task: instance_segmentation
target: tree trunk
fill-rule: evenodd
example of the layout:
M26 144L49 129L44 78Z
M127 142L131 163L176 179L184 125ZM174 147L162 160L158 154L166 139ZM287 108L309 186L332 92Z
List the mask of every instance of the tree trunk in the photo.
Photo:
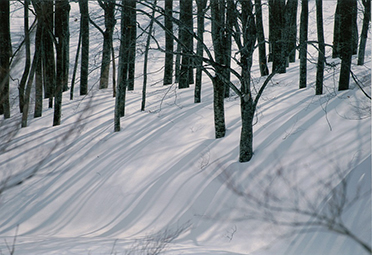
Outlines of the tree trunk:
M364 61L366 45L368 34L369 22L370 24L371 18L371 1L367 0L363 0L364 9L364 13L363 24L360 39L359 49L358 56L358 60L357 64L360 65L364 65Z
M340 39L340 52L339 52L341 60L341 69L339 79L339 85L338 90L344 90L349 89L349 82L350 76L351 62L353 50L353 10L358 1L354 0L339 0L339 6L341 15L340 20L340 26L342 27L342 31Z
M225 84L220 77L219 75L215 76L212 82L213 82L213 87L214 97L213 104L214 114L215 136L216 139L221 138L225 136L226 129L225 125L224 108L224 96Z
M324 40L323 23L323 18L322 14L323 10L322 4L322 0L316 0L316 11L317 29L318 43L319 47L318 54L317 71L316 76L316 95L319 95L323 93L323 82L324 73L325 51L325 44Z
M339 57L340 49L340 39L342 31L341 26L340 20L341 20L340 4L341 0L337 0L337 4L335 12L334 25L333 44L332 58L336 58Z
M10 118L9 90L9 62L11 54L12 48L11 50L10 29L10 0L4 0L0 2L0 36L1 40L0 47L0 114L4 114L4 118Z
M105 23L105 29L103 37L104 37L103 44L102 59L101 70L100 83L99 88L102 89L108 88L109 74L110 66L111 52L112 40L114 29L116 23L115 14L115 0L107 0L99 5L104 9Z
M70 100L73 100L74 90L75 81L77 69L78 64L79 60L80 51L81 45L82 34L82 30L80 28L79 37L76 53L75 58L75 60L74 67L72 76L70 92Z
M272 21L272 27L270 37L271 42L272 46L273 64L273 71L280 73L285 73L286 71L285 45L283 42L284 36L284 14L285 0L272 0L272 6L270 6L270 10Z
M202 76L202 72L203 58L202 60L203 52L204 30L204 20L205 10L207 2L206 0L196 0L197 6L197 34L199 39L197 42L197 48L196 53L199 58L195 59L196 71L195 83L194 100L195 103L199 103L201 102L201 98Z
M179 81L179 88L188 88L189 84L193 84L193 60L191 56L193 51L193 38L192 33L193 29L192 6L192 0L180 0L180 37L179 39L181 43L181 63Z
M307 84L307 48L308 26L308 0L302 0L301 7L301 11L300 32L300 71L299 88L305 88Z
M23 74L18 88L19 90L19 105L21 114L23 110L24 100L25 87L27 80L31 63L30 43L29 28L29 16L28 9L30 4L30 0L25 0L24 7L24 32L25 40L24 38L25 44L25 49L26 55L25 62L25 66Z
M164 24L166 30L165 33L165 51L166 51L165 55L164 74L163 85L167 85L172 84L173 76L173 55L174 57L173 50L174 46L173 33L173 23L172 19L173 13L173 0L165 0L164 7L165 7L165 11Z
M129 43L129 55L128 59L129 63L128 68L128 90L134 90L135 68L136 46L137 29L136 18L136 0L130 0L129 3L129 25L128 27L130 40Z
M286 20L285 18L286 26L285 32L286 44L286 58L288 55L289 62L291 63L295 62L295 55L296 51L294 49L296 48L297 32L297 13L298 1L296 0L288 0L286 6L285 10L285 14Z
M69 62L69 16L70 6L68 0L59 0L55 2L55 38L56 36L58 46L57 47L57 87L60 81L63 91L68 91L68 84Z
M269 74L269 70L267 66L266 55L266 47L264 33L262 17L262 5L261 0L255 0L256 19L257 35L257 40L259 45L258 50L259 48L259 62L260 72L261 76L265 76Z
M250 161L253 155L253 120L254 114L253 107L253 103L251 98L243 97L241 97L241 113L242 125L240 139L240 152L239 161L242 162L246 162Z
M147 78L147 77L148 55L150 46L151 39L153 28L154 19L155 15L157 0L154 0L154 2L152 5L152 13L148 31L145 49L144 58L144 63L143 76L144 74L143 81L142 98L141 107L141 111L144 111L145 109L146 98Z
M223 76L224 74L225 92L224 97L227 98L230 96L230 88L228 84L230 80L231 74L230 76L231 60L232 36L234 23L235 13L235 5L233 0L226 0L226 7L224 11L226 16L226 22L225 20L226 26L224 40L225 52L224 56L225 58L224 62L226 67Z
M40 117L42 116L43 96L43 72L42 61L38 61L35 72L35 103L34 118ZM44 33L44 29L42 23L37 24L41 27L37 27L40 28L41 33L39 36L39 33L36 39L35 37L35 45L39 45L40 46L42 52L42 45L41 40L43 36L42 33Z
M81 17L80 19L81 41L81 46L82 50L81 55L81 59L80 80L80 95L86 95L88 92L88 81L89 59L89 17L88 0L79 0L79 5Z

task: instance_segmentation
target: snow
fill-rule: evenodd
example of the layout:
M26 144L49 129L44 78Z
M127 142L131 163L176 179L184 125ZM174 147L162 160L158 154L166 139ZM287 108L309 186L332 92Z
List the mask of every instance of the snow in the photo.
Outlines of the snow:
M252 191L260 192L260 185L265 184L266 178L281 169L296 174L300 183L310 196L315 198L317 181L330 175L337 169L350 174L351 187L361 186L366 190L371 189L371 109L370 102L352 80L350 90L337 92L338 68L325 71L325 95L315 96L315 64L308 64L308 88L298 90L298 61L290 64L286 74L276 75L265 91L258 106L254 132L254 156L249 163L238 163L240 127L239 99L234 95L225 100L227 134L223 139L214 139L212 85L207 77L203 77L202 100L200 104L193 104L193 88L178 90L175 85L161 86L162 72L156 72L163 61L163 54L153 50L148 90L146 112L140 112L142 57L138 56L136 90L127 93L126 116L121 119L122 131L113 133L114 100L111 87L106 90L97 90L99 69L90 74L90 91L88 96L79 96L79 82L76 83L74 100L70 102L68 93L64 94L62 124L52 128L53 110L46 107L48 102L44 101L43 117L34 119L30 113L29 127L18 130L21 115L17 113L16 82L12 81L12 118L1 122L1 141L13 134L9 143L3 143L0 158L0 180L7 180L6 185L13 186L0 195L0 253L8 254L7 242L11 246L16 235L15 254L128 254L142 248L154 243L168 243L164 238L168 232L177 237L164 248L164 254L250 254L259 255L282 254L367 254L362 248L349 238L323 231L319 231L277 240L280 230L267 223L245 219L250 209L245 200L229 189L225 183L226 173L240 185ZM345 223L361 238L371 245L371 197L367 196L345 212ZM365 85L364 89L371 94L371 49L367 48L366 66L353 66L353 71ZM91 27L92 66L99 61L98 52L101 46L101 35ZM332 31L333 2L325 1L326 31ZM72 22L78 15L77 3L72 3L71 22L72 34L77 35L78 22ZM263 84L256 64L253 69L255 87ZM37 169L33 177L16 186L21 177L32 172ZM288 186L273 186L281 194L285 196ZM332 33L326 33L328 42L332 42ZM77 36L70 41L75 46ZM74 47L70 59L74 60ZM20 18L18 28L23 24Z

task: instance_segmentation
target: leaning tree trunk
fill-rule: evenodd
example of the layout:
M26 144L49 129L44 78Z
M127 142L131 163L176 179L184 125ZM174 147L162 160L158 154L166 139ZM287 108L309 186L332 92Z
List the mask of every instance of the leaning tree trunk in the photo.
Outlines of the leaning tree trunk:
M165 32L165 57L164 72L163 85L167 85L172 84L173 74L173 58L174 54L173 53L174 44L173 35L173 23L172 19L173 13L173 0L165 0L164 4L165 14L164 20Z
M266 47L264 33L262 17L262 5L261 0L255 0L256 21L257 33L257 37L259 53L259 62L260 72L261 76L265 76L269 74L269 71L267 66L266 55Z
M340 37L340 52L339 52L341 60L341 67L339 79L339 85L338 90L344 90L349 89L350 72L351 68L351 62L353 50L353 10L358 2L355 0L339 0L339 5L341 15L340 18L340 25L343 29Z
M299 52L300 58L300 73L299 84L299 88L305 88L307 84L307 48L308 26L308 0L302 0L301 6L302 10L301 11L300 32L300 54Z
M359 49L358 56L358 60L357 64L360 65L364 65L364 61L366 45L368 34L369 22L370 24L371 18L371 1L367 0L363 0L364 9L364 13L363 24L360 39Z
M319 95L323 93L323 83L324 73L325 51L324 35L323 28L323 18L322 13L323 9L322 4L322 0L316 0L316 14L317 26L318 46L319 44L318 55L317 69L316 78L316 95Z
M9 90L9 62L11 54L10 26L10 0L4 0L0 2L0 36L1 40L0 47L0 114L4 114L4 118L10 118Z

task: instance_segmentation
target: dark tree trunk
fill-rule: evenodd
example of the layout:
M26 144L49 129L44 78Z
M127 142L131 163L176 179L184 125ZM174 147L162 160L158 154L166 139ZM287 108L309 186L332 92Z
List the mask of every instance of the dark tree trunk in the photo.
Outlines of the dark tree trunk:
M284 36L284 14L285 0L272 0L272 6L270 6L270 10L272 22L272 27L270 37L271 42L272 46L273 64L273 71L280 73L285 73L286 71L285 43L283 42Z
M128 24L127 9L128 4L128 0L122 0L121 21L121 36L120 40L119 61L118 66L117 91L115 107L115 131L120 131L120 117L125 116L125 100L126 92L128 81L128 42L129 40L127 35L128 33L127 29Z
M204 30L204 20L205 10L207 2L206 0L196 0L197 8L197 34L199 39L197 42L197 46L196 55L200 57L200 58L195 59L196 70L195 83L194 102L197 103L201 102L201 98L202 76L202 70L203 60L201 57L203 56L203 52Z
M254 116L253 103L251 98L242 97L241 100L241 114L242 124L240 140L240 152L239 161L242 162L246 162L250 161L253 155L253 118Z
M316 95L319 95L323 93L323 82L324 73L325 51L325 44L324 40L323 23L323 18L322 14L323 10L322 4L322 0L316 0L316 11L317 29L318 43L319 47L318 54L317 71L316 76Z
M352 46L352 54L355 55L357 54L358 50L358 38L359 38L358 34L357 19L358 11L357 4L355 4L354 6L353 4L352 15L352 27L353 25L352 36L353 43Z
M43 96L43 71L42 62L38 61L35 71L35 103L34 118L40 117L42 116ZM35 45L39 45L40 48L41 46L41 53L42 51L42 45L41 40L43 36L44 30L43 26L42 28L42 23L39 23L38 26L40 25L41 26L37 28L42 32L39 34L37 34L37 38L35 38Z
M80 95L86 95L88 92L88 81L89 59L89 17L88 0L79 0L79 5L81 17L80 19L81 41L81 46L82 50L81 55L81 60L80 81Z
M10 0L4 0L0 2L0 36L1 40L0 47L0 114L4 114L4 118L10 118L9 90L9 62L11 54L12 48L11 50L10 29Z
M260 72L261 76L265 76L269 74L269 70L267 66L266 55L266 47L264 33L262 17L262 5L261 0L255 0L256 19L257 35L257 40L259 45L258 50L259 48L259 62Z
M42 41L42 45L43 51L41 57L43 63L44 85L45 97L49 99L49 108L53 108L53 99L55 95L56 83L56 69L54 49L53 41L54 39L53 30L54 18L53 1L39 1L42 7L40 16L37 10L37 14L43 23L45 30L43 33Z
M174 48L173 31L173 23L172 19L173 13L173 0L165 0L164 6L165 8L165 12L164 25L166 30L165 33L165 57L164 74L163 85L167 85L172 84L173 76L173 56L174 56L173 52Z
M29 13L28 9L30 4L30 0L25 0L24 7L24 30L25 40L24 38L25 44L25 49L26 55L25 62L25 66L23 74L18 88L19 90L19 105L21 114L23 110L24 100L25 87L27 80L31 63L30 43L29 28Z
M104 38L103 43L102 60L101 69L100 84L99 88L102 89L108 88L109 74L110 67L111 51L112 42L114 27L116 23L115 14L115 0L106 0L104 2L99 0L100 6L104 9L105 23L105 30L103 36Z
M68 55L69 51L69 44L68 46L69 38L69 14L70 6L68 0L57 0L55 7L55 35L57 42L56 48L57 54L57 64L56 85L54 107L54 111L53 126L60 125L61 120L62 104L62 92L68 89L68 71L69 59Z
M223 68L225 59L225 54L226 52L223 45L224 41L224 14L225 16L224 7L224 0L212 0L210 4L211 8L212 36L213 45L216 63L219 63L215 67L216 76L212 79L214 95L214 99L213 103L214 107L214 114L215 136L217 138L221 138L225 136L226 126L225 128L224 106L225 84L223 81L221 76L223 76L225 72Z
M218 76L215 76L212 82L213 82L213 88L214 96L213 105L214 113L215 133L215 137L216 139L224 137L226 132L225 122L224 111L224 96L225 84L222 80L220 76L216 75Z
M340 49L340 39L342 30L341 27L341 19L340 4L341 0L337 0L337 4L335 12L334 25L333 44L332 58L336 58L339 57Z
M305 88L307 84L307 47L308 25L308 0L302 0L301 7L301 11L300 32L300 71L299 88Z
M234 23L234 19L235 15L234 13L236 8L233 0L226 0L226 29L226 33L224 37L225 52L224 57L225 55L225 59L224 61L226 68L225 67L224 77L225 89L225 93L224 97L227 98L230 96L230 88L228 84L227 84L230 80L230 76L231 60L232 37Z
M340 38L340 52L339 52L341 60L341 69L339 79L339 90L344 90L349 89L349 85L351 62L353 50L353 15L354 9L357 4L357 0L339 0L339 6L341 15L340 20L340 25L342 28L342 32Z
M136 46L137 29L136 18L136 1L134 0L130 0L129 3L129 24L128 28L130 40L129 45L129 55L128 59L129 63L128 68L128 90L134 90L135 68Z
M148 55L151 41L151 37L153 32L153 26L155 15L157 0L154 0L154 2L152 5L152 13L149 26L146 43L145 47L144 60L143 79L142 99L141 106L141 111L145 111L146 99L147 79L147 73L148 59Z
M188 88L189 84L193 84L193 61L192 57L193 47L193 38L192 34L193 28L193 21L192 12L193 14L192 5L192 0L180 0L180 37L179 39L181 43L181 63L179 81L179 88Z
M75 81L77 69L78 64L79 60L80 51L81 45L82 34L82 30L80 28L79 37L75 59L74 67L72 76L70 92L70 100L73 100L74 90Z
M181 63L181 48L181 44L179 41L177 44L176 52L175 69L175 82L178 83L179 83ZM179 39L181 34L180 29L178 33Z
M359 49L358 56L358 60L357 64L360 65L364 65L364 61L366 45L368 34L369 22L370 24L371 18L371 1L369 0L362 0L364 7L364 13L363 24L360 39Z
M35 72L40 60L42 48L40 47L35 47L35 51L32 63L31 68L26 87L25 95L25 99L22 112L22 118L21 127L27 127L28 118L29 106L30 100L31 88L34 78ZM40 40L37 38L41 38L42 34L42 32L39 26L38 27L36 33L36 41Z
M297 13L298 1L296 0L288 0L286 5L285 12L285 23L286 29L285 29L286 47L286 57L288 57L290 63L296 62L295 61L295 55L296 51L294 49L296 48L297 32Z

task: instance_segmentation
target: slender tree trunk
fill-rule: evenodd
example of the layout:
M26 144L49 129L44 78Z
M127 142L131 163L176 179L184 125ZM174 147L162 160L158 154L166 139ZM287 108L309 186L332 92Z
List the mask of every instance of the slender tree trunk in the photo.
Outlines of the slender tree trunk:
M179 83L180 74L181 64L181 48L181 44L179 41L177 44L176 52L175 69L175 82L178 83ZM180 37L180 29L179 31L179 39Z
M4 114L4 118L10 118L9 90L9 62L11 54L12 48L11 50L10 29L10 0L4 0L0 2L0 36L1 40L0 47L0 114Z
M317 68L316 79L316 95L319 95L323 93L323 82L324 73L325 51L325 44L324 40L323 23L323 18L322 14L323 10L322 4L322 0L316 0L316 11L317 29L318 43L319 47L318 56Z
M19 105L21 114L23 110L24 100L25 87L27 80L31 63L30 43L29 28L29 13L28 9L30 4L30 0L25 0L24 5L24 20L25 48L26 55L25 62L25 66L23 74L18 88L19 90Z
M340 10L341 15L340 20L340 25L343 29L341 34L340 41L340 52L339 52L341 60L341 67L339 79L339 85L338 90L344 90L349 89L350 72L351 66L351 62L353 50L353 10L357 4L356 0L339 0Z
M266 57L266 48L264 32L263 26L262 15L262 5L261 0L255 0L256 19L257 33L257 39L259 46L259 62L260 72L261 76L265 76L269 74L269 70L267 66Z
M215 133L215 137L216 139L224 137L226 132L225 122L224 109L224 97L225 83L224 83L219 75L218 75L214 77L213 82L213 88L214 96L213 105L214 113Z
M38 61L37 64L35 71L35 103L34 118L40 117L42 116L43 96L43 80L44 82L43 76L43 72L42 61ZM45 31L43 27L42 23L39 23L38 26L40 25L41 26L37 28L42 32L38 34L38 38L35 38L35 45L40 45L37 47L40 47L40 52L43 52L43 45L41 40Z
M34 76L35 72L40 60L41 48L36 47L33 60L32 63L31 68L26 87L25 95L25 99L22 112L22 118L21 127L27 127L28 118L29 106L31 90L32 82L33 84ZM36 38L40 38L42 33L38 27L36 34Z
M230 80L231 74L230 75L231 61L232 36L234 23L235 13L234 15L235 9L235 5L233 0L225 0L225 5L226 7L224 11L225 11L226 21L225 20L226 26L223 46L224 45L225 48L225 52L224 56L225 58L224 62L226 67L224 71L225 94L224 95L225 98L229 98L230 94L230 88L228 84Z
M128 62L129 60L128 69L128 90L134 90L135 68L136 46L137 29L135 28L137 27L136 20L136 0L130 0L129 3L129 24L128 29L130 39L129 46L129 57Z
M141 111L143 111L145 110L146 98L147 78L147 72L148 60L148 56L150 45L152 33L156 7L157 1L158 0L154 0L154 2L152 5L153 9L152 10L151 20L150 21L148 33L146 42L144 59L144 63L143 76L144 74L143 80L142 99L141 107Z
M358 8L356 3L354 6L353 4L352 15L352 24L353 28L352 33L352 54L355 55L358 53L358 38L359 40L358 31L357 20L358 12Z
M81 42L82 53L81 54L81 60L80 81L80 95L86 95L88 92L88 81L89 59L89 17L88 0L79 0L79 5L81 17L80 20Z
M371 18L371 1L367 0L362 0L364 7L364 13L363 24L360 39L359 49L358 56L358 60L357 64L360 65L364 65L364 61L366 45L368 34L369 22L370 24Z
M77 48L76 54L74 67L73 72L71 83L70 96L70 100L73 100L74 90L75 81L77 69L78 64L79 60L80 51L81 45L82 34L82 30L80 28L79 37Z
M195 59L196 71L195 84L194 101L195 103L199 103L201 102L201 98L202 76L202 69L203 61L201 57L203 56L203 52L204 30L204 20L205 10L207 2L206 0L196 0L197 6L197 34L199 39L197 42L197 48L196 52L197 56L200 56L200 58Z
M308 0L302 0L301 5L301 12L300 33L300 71L299 88L305 88L307 84L307 47L308 25Z
M164 74L163 85L167 85L172 84L173 74L173 54L174 42L172 34L173 34L173 23L172 19L173 13L173 0L165 0L165 10L164 25L166 30L165 33L165 51L166 49L165 57Z

